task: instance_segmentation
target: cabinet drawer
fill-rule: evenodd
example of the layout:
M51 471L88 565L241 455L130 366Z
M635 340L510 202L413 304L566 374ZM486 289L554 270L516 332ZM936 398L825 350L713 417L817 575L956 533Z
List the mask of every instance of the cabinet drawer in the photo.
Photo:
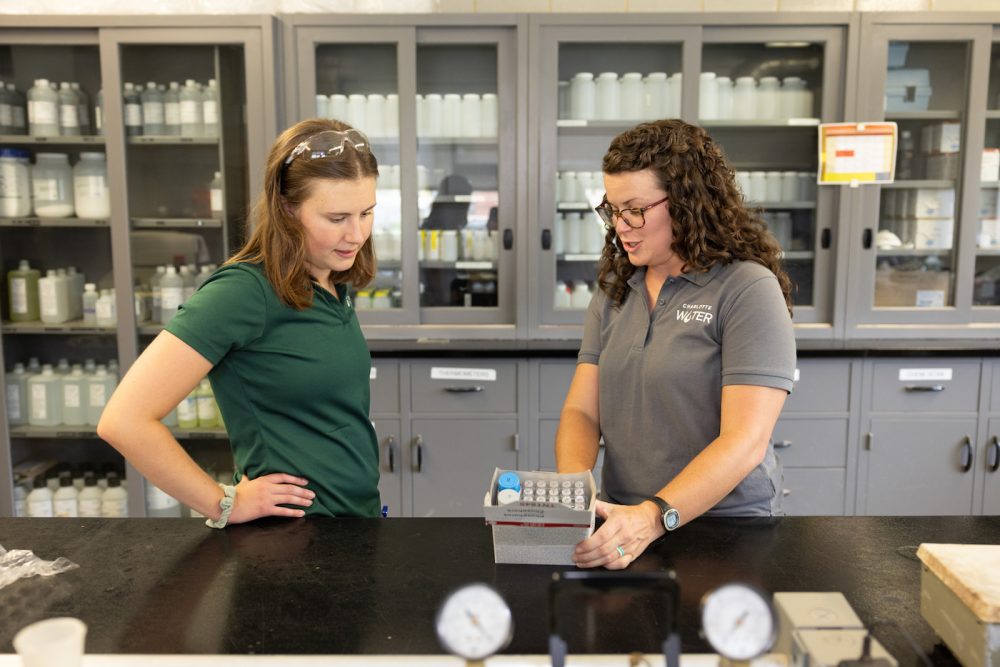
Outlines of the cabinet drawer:
M560 413L576 369L576 360L566 360L564 361L547 361L539 363L539 411L547 413Z
M372 368L373 376L370 380L371 402L370 412L374 414L381 413L398 413L400 409L399 367L398 362L373 360Z
M874 362L871 406L873 411L896 411L919 412L950 411L977 411L980 386L980 362L961 359L914 359L903 361L886 361ZM950 373L951 379L944 379Z
M1000 362L994 362L993 365L990 411L994 413L1000 412Z
M444 360L440 362L424 362L411 364L411 404L414 412L462 413L467 412L516 413L517 363L508 361L467 363L461 360Z
M844 515L846 487L845 469L841 468L824 469L820 468L784 468L783 507L786 514L791 515Z
M773 433L775 452L784 466L829 467L846 466L848 428L848 419L832 419L782 419L778 421Z
M799 378L784 404L783 412L806 411L844 412L849 411L849 401L851 361L847 359L799 359L796 366Z

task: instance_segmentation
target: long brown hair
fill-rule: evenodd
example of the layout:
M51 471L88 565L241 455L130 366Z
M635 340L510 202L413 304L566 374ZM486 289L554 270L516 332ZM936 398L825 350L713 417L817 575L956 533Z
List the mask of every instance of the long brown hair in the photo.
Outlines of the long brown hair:
M312 279L306 267L306 243L302 224L291 212L309 197L312 183L318 179L355 180L379 175L377 161L371 152L347 147L342 155L334 159L295 159L285 167L285 161L296 146L317 133L330 130L344 131L352 127L340 121L329 119L313 119L300 122L284 131L273 144L268 156L263 190L250 214L251 234L247 241L226 263L249 262L261 264L268 279L281 301L299 311L310 306L313 298ZM342 272L334 272L330 279L335 284L346 283L358 288L368 284L375 274L376 264L372 240L369 236L359 251L351 268Z
M673 250L685 263L685 269L694 272L706 271L717 263L727 264L735 260L751 261L765 266L776 276L790 314L792 310L790 279L780 265L781 248L757 213L749 210L736 183L734 173L719 147L703 129L676 119L643 123L614 137L603 159L603 172L613 174L651 169L669 198L668 209L672 220ZM622 250L613 229L607 232L598 270L599 286L616 305L623 303L628 294L627 282L637 270Z

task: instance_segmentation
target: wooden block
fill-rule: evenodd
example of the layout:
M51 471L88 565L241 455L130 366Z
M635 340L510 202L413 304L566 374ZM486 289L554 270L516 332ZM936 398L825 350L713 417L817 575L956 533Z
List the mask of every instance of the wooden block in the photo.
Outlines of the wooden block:
M990 624L1000 623L1000 545L921 544L916 554L927 568L942 581L980 621Z

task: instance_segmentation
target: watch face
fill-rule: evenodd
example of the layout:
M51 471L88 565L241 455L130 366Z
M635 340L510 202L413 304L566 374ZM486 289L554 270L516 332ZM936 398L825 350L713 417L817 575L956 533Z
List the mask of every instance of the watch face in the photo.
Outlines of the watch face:
M671 508L664 513L663 518L663 523L666 530L671 531L678 527L680 518L679 517L679 512L675 509Z

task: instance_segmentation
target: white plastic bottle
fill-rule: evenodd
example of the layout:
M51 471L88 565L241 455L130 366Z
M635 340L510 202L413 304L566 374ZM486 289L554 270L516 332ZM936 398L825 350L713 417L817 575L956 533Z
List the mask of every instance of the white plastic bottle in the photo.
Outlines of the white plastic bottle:
M29 376L23 364L18 361L12 371L6 374L5 379L7 415L8 425L13 426L22 425L28 423L28 382Z
M29 404L28 421L29 425L46 426L58 425L62 423L62 416L61 412L62 398L60 394L61 378L54 373L53 368L50 364L44 364L40 374L28 378L28 400Z
M90 326L97 326L97 316L96 309L99 296L94 283L86 283L84 287L84 292L82 296L83 324Z
M219 91L217 85L216 79L209 79L208 86L203 90L202 98L203 136L210 137L218 137L220 124L219 117L220 106L219 105Z
M78 493L78 516L83 517L102 517L102 500L103 494L102 490L98 487L96 478L92 473L88 472L84 478L84 489Z
M32 490L28 495L26 500L27 508L27 515L30 517L50 517L54 516L53 505L53 493L47 486L46 479L40 475L35 477Z
M88 420L87 407L85 400L88 383L81 366L77 364L73 366L70 374L62 378L62 396L63 402L62 407L63 423L67 425L86 425Z
M181 265L179 273L183 286L183 301L186 302L193 294L195 290L195 276L191 269L188 265Z
M59 94L52 89L47 79L36 79L33 86L28 92L28 119L29 133L34 136L45 136L52 137L59 136Z
M65 472L60 474L58 490L53 494L53 512L55 517L78 517L78 493L73 484L72 478L69 472Z
M168 323L183 302L184 298L184 284L182 279L173 266L168 266L165 274L160 282L161 302L160 322L164 324Z
M203 115L202 98L198 85L193 79L188 79L180 93L181 136L188 137L197 137L202 136Z
M78 82L71 82L70 86L77 97L78 111L78 116L81 134L84 135L89 135L93 133L93 129L90 122L89 103L89 98Z
M198 426L204 428L213 428L219 426L219 421L218 410L213 391L209 379L202 379L196 391L197 405Z
M160 322L162 306L162 297L161 284L163 276L166 274L166 266L158 266L149 279L152 296L151 322Z
M110 217L110 194L108 186L107 168L105 154L101 152L82 152L79 161L73 169L74 202L77 218L106 219Z
M72 216L75 209L74 204L73 177L66 153L38 153L32 171L32 186L33 206L36 216L43 218L60 218Z
M70 374L72 369L67 358L60 358L54 370L55 374L59 376L66 376Z
M117 325L116 316L115 300L111 289L100 290L99 295L95 303L95 313L97 326L102 327L113 327Z
M178 82L172 81L163 96L164 108L164 118L165 134L169 136L181 136L180 89Z
M81 467L76 467L73 472L72 476L74 489L76 489L78 493L83 490L84 486L84 472Z
M101 498L101 516L107 518L123 518L127 517L127 492L125 488L121 486L121 481L117 474L112 473L107 476L107 487L103 492Z
M176 518L181 516L181 510L180 503L174 498L151 483L147 482L146 492L147 512L147 516L161 518L165 517L172 518Z
M223 185L221 172L216 171L210 185L210 208L212 217L217 218L223 217L224 211Z
M146 136L161 136L165 134L165 118L164 99L155 82L149 81L140 96L142 108L143 128L142 133Z
M0 134L13 134L13 123L12 100L13 96L9 94L6 88L6 82L0 80Z
M39 280L40 317L42 322L53 324L66 323L70 318L70 312L66 277L58 275L56 270L49 269L44 277Z
M141 136L143 127L142 108L142 104L140 96L133 83L127 82L124 84L123 101L125 112L125 127L127 136Z
M64 81L60 83L60 88L58 93L59 103L59 116L60 134L63 136L79 136L81 132L79 117L79 100L69 83Z
M213 270L210 265L203 265L199 271L195 278L195 292L211 277Z
M104 108L103 104L104 100L103 95L103 89L100 89L95 103L94 116L94 127L96 135L104 135L104 125L103 121L104 117Z
M116 385L120 378L119 367L117 359L112 358L107 361L107 365L108 373L114 378Z
M116 384L114 377L108 373L106 366L102 364L97 366L95 373L87 378L87 424L97 426L104 408Z

